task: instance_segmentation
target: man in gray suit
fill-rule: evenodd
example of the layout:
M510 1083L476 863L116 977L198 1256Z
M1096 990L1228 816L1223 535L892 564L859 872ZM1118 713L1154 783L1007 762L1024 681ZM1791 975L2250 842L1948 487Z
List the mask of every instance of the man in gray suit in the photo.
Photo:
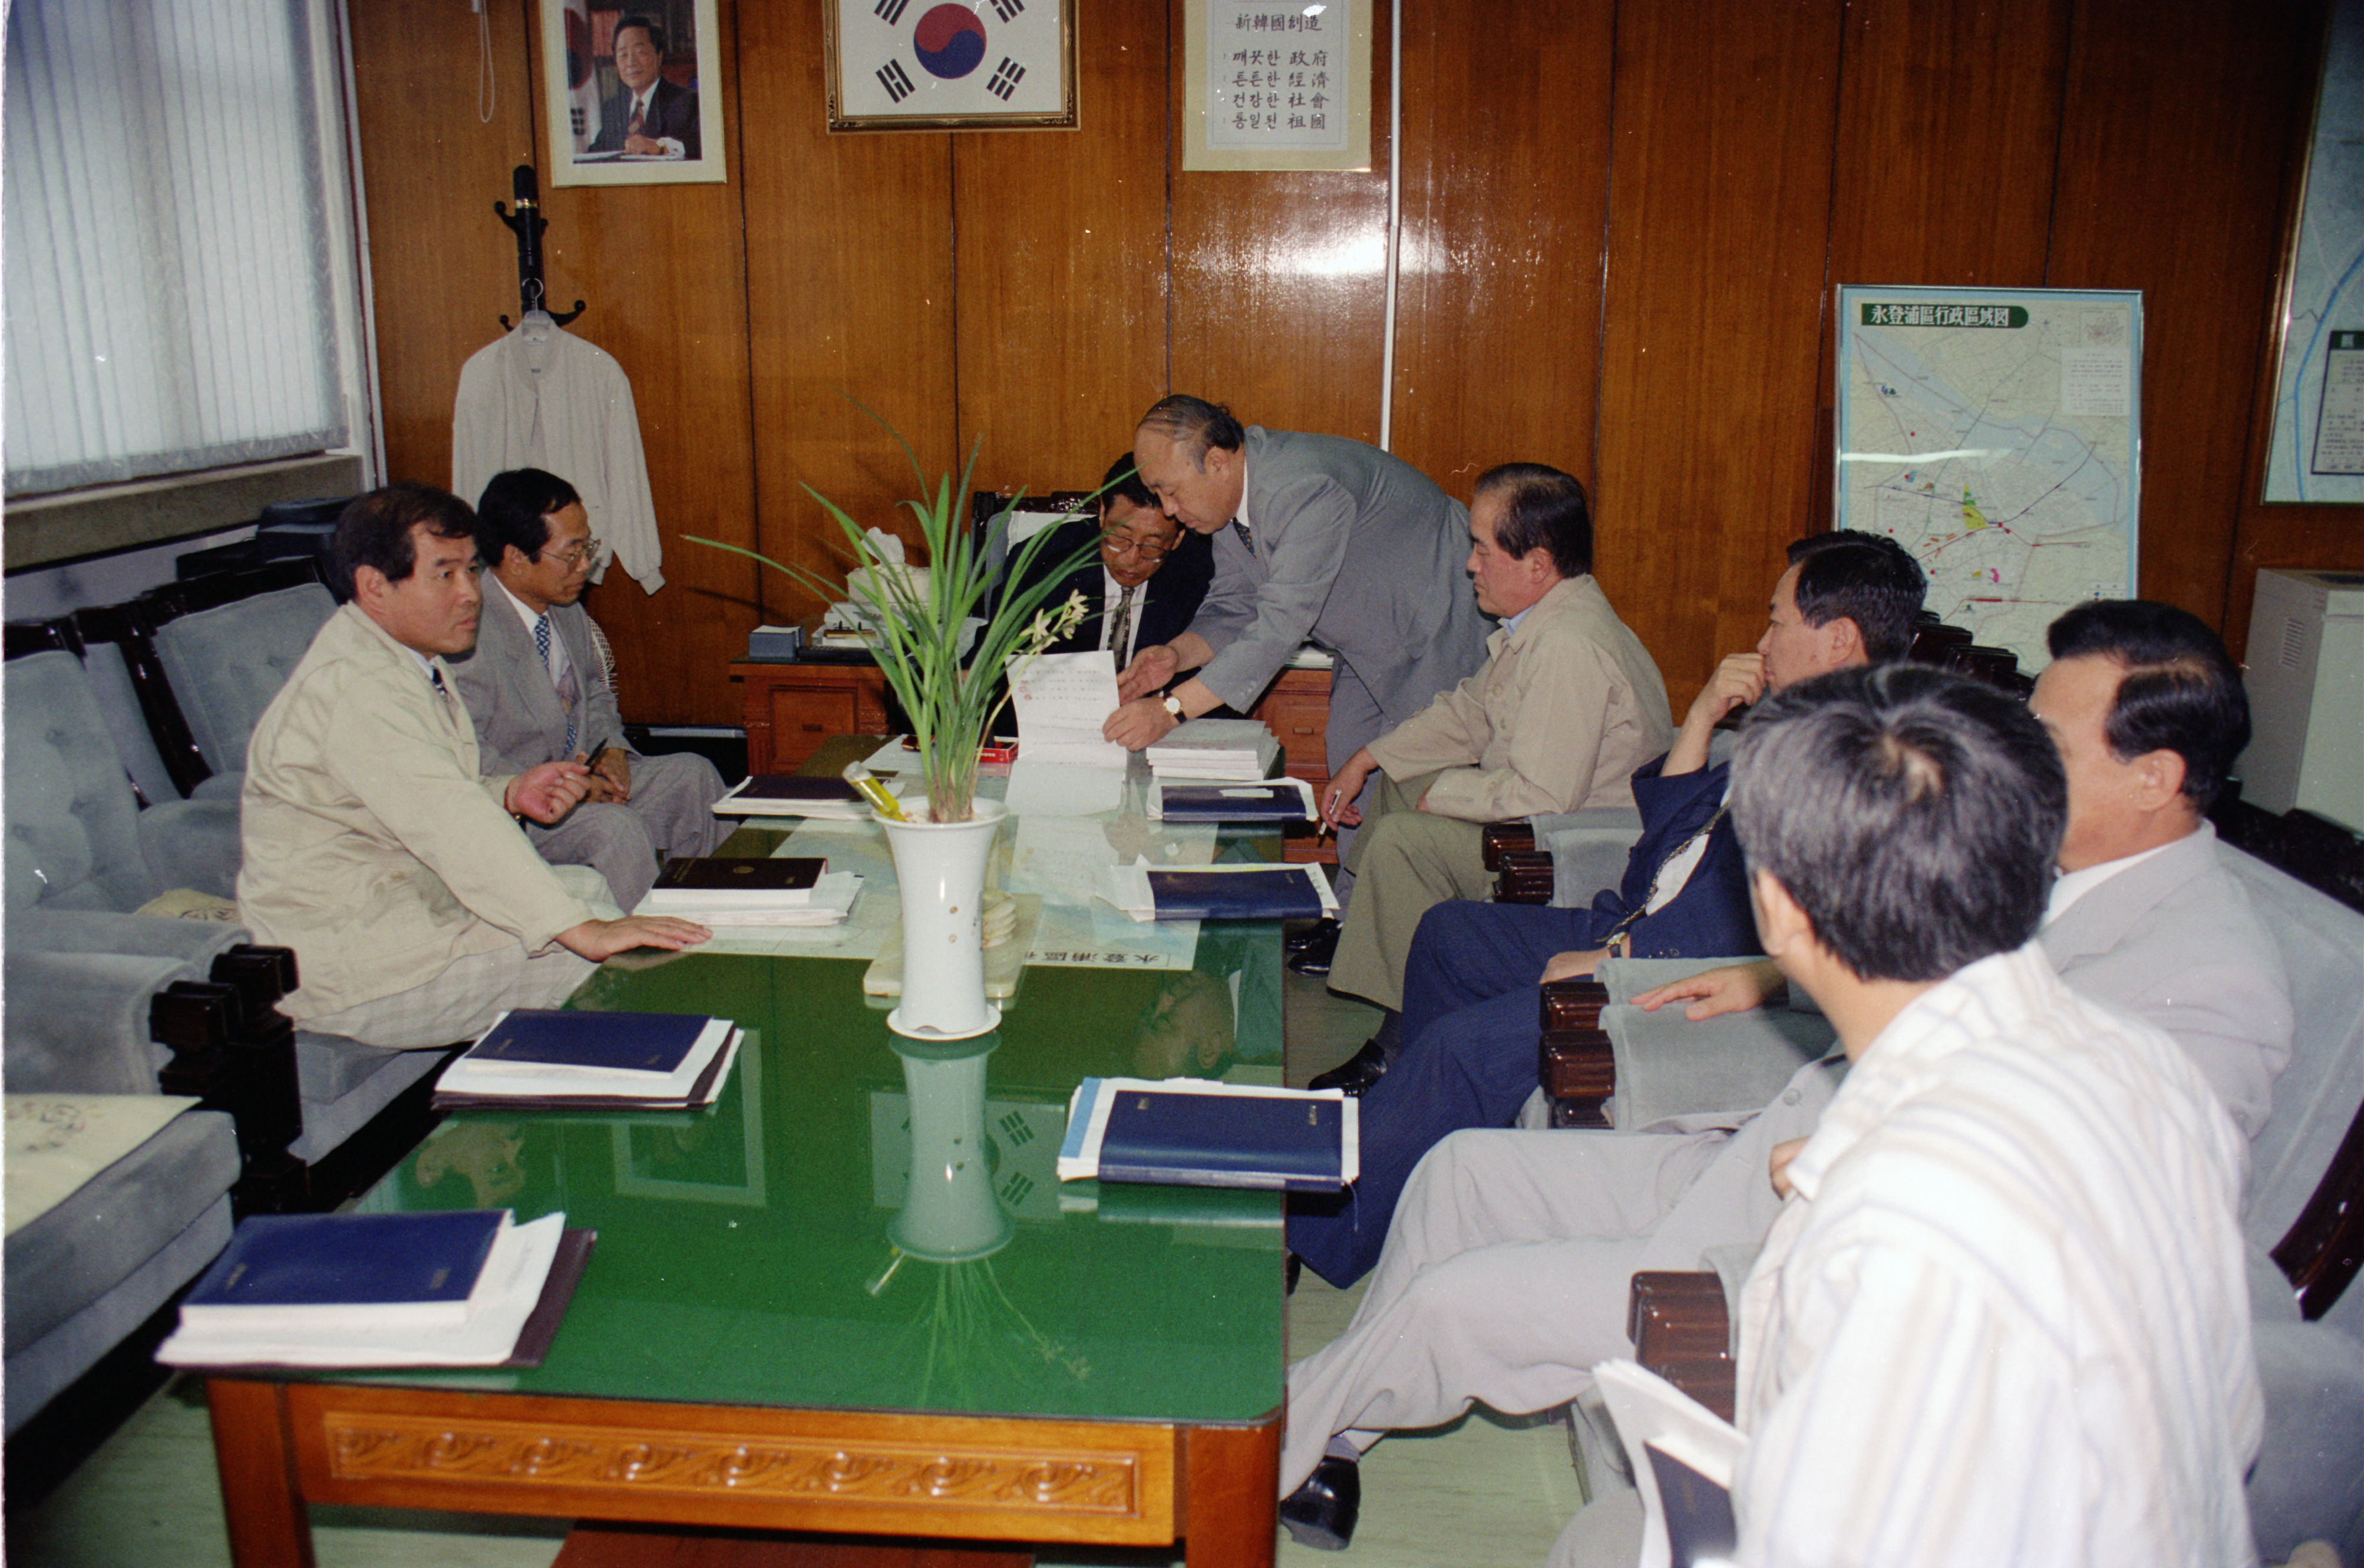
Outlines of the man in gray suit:
M709 855L724 833L711 808L724 789L714 765L694 753L641 757L627 743L600 642L580 599L599 553L580 496L567 481L535 468L497 473L486 486L477 509L477 542L488 581L475 650L452 668L489 769L516 772L554 760L584 760L591 769L585 800L554 826L528 825L529 837L549 863L591 866L607 879L618 906L629 911L647 894L665 857Z
M1630 1280L1635 1270L1700 1268L1703 1251L1759 1241L1779 1204L1767 1175L1815 1128L1845 1065L1835 1058L1801 1069L1780 1095L1734 1130L1679 1133L1459 1131L1424 1157L1398 1203L1383 1253L1348 1331L1290 1370L1288 1433L1281 1466L1285 1522L1323 1545L1351 1534L1360 1495L1354 1456L1389 1429L1449 1421L1474 1400L1510 1413L1552 1408L1582 1392L1598 1360L1633 1353L1623 1328ZM2031 707L2059 746L2068 783L2068 821L2040 944L2071 990L2145 1018L2181 1045L2247 1137L2264 1125L2273 1080L2289 1060L2293 1021L2280 955L2219 854L2204 812L2250 734L2240 673L2213 631L2182 610L2142 601L2087 603L2058 618ZM1762 965L1713 970L1634 998L1647 1008L1687 1000L1695 1019L1760 1005L1779 993L1779 973Z
M1331 769L1341 769L1364 745L1411 718L1484 662L1489 625L1466 588L1467 510L1414 468L1378 450L1342 438L1243 428L1227 409L1185 395L1156 403L1137 428L1134 454L1141 477L1168 514L1194 531L1214 537L1215 578L1191 626L1169 643L1141 650L1120 676L1121 705L1105 725L1108 739L1139 751L1182 722L1224 705L1248 712L1281 667L1308 639L1335 653L1326 749ZM1163 698L1156 695L1180 673L1199 672Z

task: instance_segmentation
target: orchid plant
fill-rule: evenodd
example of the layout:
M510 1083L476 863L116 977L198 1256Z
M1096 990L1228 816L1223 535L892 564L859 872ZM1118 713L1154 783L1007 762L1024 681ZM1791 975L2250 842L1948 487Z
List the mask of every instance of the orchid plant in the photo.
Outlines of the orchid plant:
M909 462L922 497L902 502L918 521L930 571L923 593L899 566L884 560L876 544L845 511L808 484L802 487L836 519L860 571L842 583L735 545L686 535L697 542L751 557L830 601L853 599L868 609L878 628L875 655L909 721L926 780L931 819L942 823L972 820L979 749L1008 692L1002 676L1008 667L1041 652L1080 625L1088 609L1079 594L1053 608L1048 600L1067 577L1096 556L1095 541L1038 573L1035 568L1057 526L1086 515L1080 510L1060 517L1008 558L1007 589L985 615L996 582L991 564L1006 540L1009 517L1023 491L1009 498L980 538L961 521L978 449L974 445L957 481L946 473L931 490L913 448L890 423L857 400L855 404L893 436ZM973 615L985 618L971 658L962 661L963 628Z

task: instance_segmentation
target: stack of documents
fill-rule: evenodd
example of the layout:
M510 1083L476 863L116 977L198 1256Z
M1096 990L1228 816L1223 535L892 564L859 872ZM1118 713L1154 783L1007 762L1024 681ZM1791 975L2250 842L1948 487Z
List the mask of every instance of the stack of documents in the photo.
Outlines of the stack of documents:
M824 926L844 921L861 890L863 878L850 873L828 873L824 859L812 857L691 858L672 858L634 914L675 916L709 926Z
M1145 751L1154 774L1157 779L1184 778L1255 781L1267 777L1279 753L1279 743L1267 727L1258 720L1197 718L1184 722Z
M1085 1078L1071 1099L1067 1129L1056 1165L1059 1179L1333 1192L1359 1176L1358 1102L1337 1090L1296 1090L1188 1079Z
M333 1214L251 1217L242 1221L228 1248L194 1286L180 1307L180 1326L158 1351L158 1359L172 1365L442 1366L539 1364L581 1273L594 1232L565 1229L563 1213L517 1226L507 1209L405 1214Z
M730 1019L694 1016L564 1009L514 1009L505 1014L473 1047L445 1068L432 1098L434 1108L492 1106L520 1108L685 1108L710 1104L719 1093L738 1049L742 1033Z
M1123 748L1103 738L1103 726L1120 703L1113 654L1102 650L1062 654L1041 654L1013 662L1009 673L1010 698L1025 761L1030 764L1083 765L1122 772L1127 762Z
M1149 791L1147 813L1150 818L1176 821L1287 821L1313 819L1315 808L1311 786L1301 779L1283 778L1254 783L1203 783L1164 782L1153 784Z
M872 809L852 785L842 779L818 778L779 774L753 774L723 795L713 806L715 815L733 817L764 816L800 817L848 820L868 820Z
M1316 866L1285 863L1231 863L1192 867L1120 866L1110 869L1105 898L1135 921L1249 919L1277 920L1334 917L1338 911L1336 897Z

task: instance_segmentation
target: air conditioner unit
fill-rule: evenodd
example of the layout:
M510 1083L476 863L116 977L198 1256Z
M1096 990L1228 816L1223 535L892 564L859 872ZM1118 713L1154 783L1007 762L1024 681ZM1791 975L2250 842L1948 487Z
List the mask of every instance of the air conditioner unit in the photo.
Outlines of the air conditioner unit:
M2253 740L2237 766L2245 800L2273 813L2302 807L2357 831L2364 831L2364 573L2261 570L2258 574L2248 638L2246 684L2252 710Z

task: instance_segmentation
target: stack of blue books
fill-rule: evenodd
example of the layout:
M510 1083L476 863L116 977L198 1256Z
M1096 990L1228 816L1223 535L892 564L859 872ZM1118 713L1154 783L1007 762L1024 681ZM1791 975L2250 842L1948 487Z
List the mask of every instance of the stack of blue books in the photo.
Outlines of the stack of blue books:
M472 1047L445 1068L432 1099L435 1108L497 1106L511 1108L681 1108L708 1105L719 1094L735 1057L742 1033L728 1019L702 1016L565 1009L514 1009L503 1015Z
M250 1217L181 1304L179 1327L159 1350L158 1360L175 1365L364 1366L538 1364L570 1299L594 1237L587 1229L567 1230L561 1213L519 1226L507 1209L399 1214L339 1214Z

